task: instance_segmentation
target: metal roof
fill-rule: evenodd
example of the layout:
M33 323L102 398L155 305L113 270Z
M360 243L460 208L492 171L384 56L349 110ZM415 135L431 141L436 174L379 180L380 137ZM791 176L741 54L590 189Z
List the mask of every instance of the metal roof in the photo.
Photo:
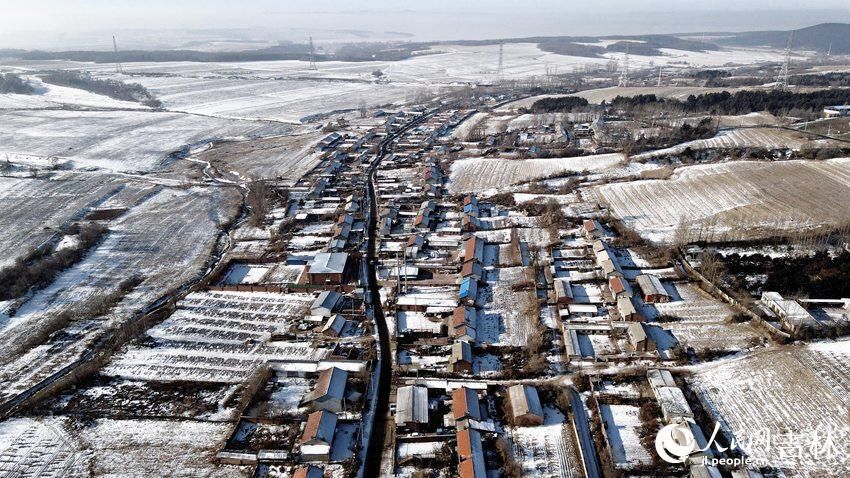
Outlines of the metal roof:
M397 409L395 418L396 424L400 426L409 423L428 423L429 419L428 408L428 404L427 387L421 386L405 386L398 388L396 404Z
M343 274L348 258L348 254L339 252L330 253L326 253L317 253L310 265L309 273L335 274Z
M516 417L528 414L543 416L543 411L536 388L528 385L516 385L508 388L509 399L513 416Z

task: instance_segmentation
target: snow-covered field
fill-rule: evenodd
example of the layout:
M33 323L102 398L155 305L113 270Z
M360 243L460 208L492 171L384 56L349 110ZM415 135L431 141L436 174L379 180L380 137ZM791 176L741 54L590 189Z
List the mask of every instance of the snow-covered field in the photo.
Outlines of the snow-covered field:
M635 155L633 159L643 161L658 157L679 155L687 148L694 150L717 149L726 148L730 149L761 148L771 150L780 150L785 149L798 150L805 146L823 146L827 144L821 140L813 141L801 133L791 130L776 128L744 128L722 131L712 138L689 141L672 147Z
M541 478L565 478L582 477L583 473L574 432L562 413L550 407L545 407L544 412L544 424L540 426L528 427L516 427L509 429L509 435L514 446L515 458L522 468L524 476L533 476Z
M744 357L708 364L694 377L695 388L701 393L724 428L733 433L740 446L752 458L783 469L789 476L847 476L850 472L850 462L845 458L850 450L850 425L848 421L850 371L850 341L827 342L765 350Z
M108 224L110 232L82 261L61 273L49 286L35 293L12 318L3 321L0 342L4 351L15 350L15 344L35 331L56 314L65 311L73 312L86 302L117 290L121 282L135 276L143 278L143 282L126 295L105 319L74 322L62 339L39 346L3 366L0 376L7 386L3 387L4 394L15 393L61 368L84 351L91 340L112 324L123 321L173 288L179 286L200 274L211 253L222 224L234 213L238 195L234 191L221 188L200 189L191 188L186 190L161 189L124 215Z
M732 323L728 320L735 313L730 307L706 294L691 284L676 284L672 285L681 299L667 303L659 303L653 305L658 315L676 316L682 320L664 323L663 327L671 332L685 348L690 346L697 350L708 349L739 350L752 345L752 341L761 336L749 323Z
M564 158L552 158L517 160L493 158L474 158L457 161L452 164L450 176L450 189L452 193L479 192L491 189L499 189L522 182L543 179L551 176L568 174L572 172L593 171L605 169L618 165L623 159L621 154L609 154Z
M176 380L233 383L240 383L257 367L270 360L318 360L329 355L329 350L313 348L311 342L271 342L271 333L287 331L293 320L304 318L314 297L309 294L283 294L252 292L200 292L191 294L178 304L178 310L166 320L148 331L148 336L157 340L153 346L131 346L104 368L103 374L127 378L160 381Z
M0 178L0 267L7 265L18 257L37 247L50 238L56 229L74 219L79 219L85 212L88 207L106 199L123 186L123 181L107 175L77 175L69 174L50 178Z
M741 161L679 168L669 180L651 180L605 185L598 188L600 195L609 206L614 215L645 237L656 242L671 242L680 223L684 222L688 229L689 239L696 239L702 228L702 239L714 240L763 237L777 231L794 231L802 228L845 223L850 214L850 203L844 199L850 194L850 159L835 159L824 161L793 161L775 162Z
M13 162L22 162L46 167L50 157L71 160L77 168L101 168L118 171L148 171L161 167L171 153L181 150L184 146L224 138L236 138L282 134L287 133L292 128L285 124L251 121L240 121L196 116L169 112L129 111L6 110L0 112L0 158L8 157Z
M55 478L94 476L105 477L129 477L149 478L167 476L246 477L253 476L253 470L239 467L218 467L212 460L217 445L229 435L230 424L179 420L124 420L98 419L83 427L75 426L65 418L48 418L37 420L26 418L14 418L0 424L0 469L5 476Z
M197 154L193 154L191 158L203 162L212 162L224 173L234 172L238 178L284 178L296 181L319 163L322 152L316 150L315 146L325 133L313 132L259 139L250 141L222 142Z
M638 433L641 422L639 415L640 408L632 405L618 404L609 404L601 403L599 407L601 417L606 425L606 431L611 448L615 466L619 469L626 469L638 465L648 465L652 463L652 457L647 449L642 444Z
M49 84L32 75L24 75L24 79L29 82L36 89L37 93L32 95L12 94L0 94L0 110L11 109L32 109L55 108L69 106L73 107L94 108L126 109L135 110L148 110L148 107L135 102L117 100L106 96L93 93L80 89Z
M497 343L503 345L521 347L527 345L529 335L535 332L534 321L538 320L538 316L529 313L537 310L533 290L513 290L513 286L528 281L528 267L508 267L496 269L488 269L486 274L488 285L479 289L479 301L483 306L478 313L477 332L477 341L484 343Z

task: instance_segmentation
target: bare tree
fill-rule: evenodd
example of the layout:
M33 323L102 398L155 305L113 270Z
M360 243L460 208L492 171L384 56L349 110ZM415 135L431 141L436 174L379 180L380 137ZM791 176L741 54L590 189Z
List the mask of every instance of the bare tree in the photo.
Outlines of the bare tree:
M259 227L263 222L268 212L268 203L267 186L262 180L255 180L248 184L248 192L246 196L246 203L250 211L249 224L255 227Z

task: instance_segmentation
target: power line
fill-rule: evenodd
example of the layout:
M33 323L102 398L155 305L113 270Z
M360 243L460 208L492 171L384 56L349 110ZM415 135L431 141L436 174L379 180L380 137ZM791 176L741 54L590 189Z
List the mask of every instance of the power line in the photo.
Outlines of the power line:
M310 55L309 60L309 70L318 70L317 65L315 61L315 50L313 40L311 35L309 38Z
M116 72L120 74L123 73L123 69L121 64L120 61L116 38L113 34L112 38L114 51L116 68Z
M500 83L503 79L503 62L504 58L503 53L504 42L500 40L499 47L499 52L497 72L497 79Z
M623 67L619 78L618 85L620 87L627 87L629 82L629 45L630 44L626 43L626 49L623 60Z
M779 74L776 79L777 87L778 88L784 91L788 88L789 72L793 39L794 32L792 31L789 36L787 46L785 50L783 63Z

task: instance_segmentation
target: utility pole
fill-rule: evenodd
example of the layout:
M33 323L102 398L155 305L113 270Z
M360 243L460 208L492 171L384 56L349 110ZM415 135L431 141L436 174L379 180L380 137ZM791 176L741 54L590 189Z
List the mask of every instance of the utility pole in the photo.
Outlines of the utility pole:
M662 85L662 66L659 66L659 71L658 76L657 87L661 87Z
M618 85L620 87L627 87L629 80L629 45L630 44L626 43L626 49L623 60L623 65L621 73L619 78Z
M776 82L778 88L784 91L788 88L789 71L790 65L792 44L793 42L793 30L789 36L787 46L785 50L784 57L783 65L782 66Z
M113 34L112 38L115 58L116 70L117 73L122 74L123 72L122 66L120 62L119 54L118 50L116 37Z
M309 58L309 70L316 70L318 69L315 61L315 50L313 40L311 35L309 38L310 57Z

